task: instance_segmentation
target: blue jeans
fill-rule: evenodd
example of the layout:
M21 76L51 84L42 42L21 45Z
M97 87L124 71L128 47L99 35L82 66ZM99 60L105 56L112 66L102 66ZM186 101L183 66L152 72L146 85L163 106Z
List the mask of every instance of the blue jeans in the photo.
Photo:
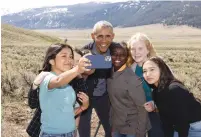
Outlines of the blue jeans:
M112 132L112 137L135 137L135 135L122 134L118 132Z
M39 136L40 137L75 137L76 133L76 131L71 132L62 134L50 134L45 132L41 132Z
M189 130L188 137L201 137L201 121L199 121L197 122L191 123L190 126ZM178 137L178 133L176 132L174 132L174 137Z

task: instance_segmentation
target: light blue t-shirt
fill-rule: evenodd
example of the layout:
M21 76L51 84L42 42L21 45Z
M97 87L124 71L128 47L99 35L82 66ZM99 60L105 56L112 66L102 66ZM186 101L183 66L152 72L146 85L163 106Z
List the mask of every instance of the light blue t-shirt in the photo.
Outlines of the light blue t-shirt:
M56 88L49 90L48 89L48 84L51 79L52 78L56 76L55 74L51 73L49 75L45 77L44 81L41 83L40 88L39 96L40 106L42 112L41 115L41 121L42 125L41 126L41 131L48 133L57 134L67 133L71 132L76 129L74 114L74 108L76 104L76 97L74 89L69 85L63 86L65 87Z

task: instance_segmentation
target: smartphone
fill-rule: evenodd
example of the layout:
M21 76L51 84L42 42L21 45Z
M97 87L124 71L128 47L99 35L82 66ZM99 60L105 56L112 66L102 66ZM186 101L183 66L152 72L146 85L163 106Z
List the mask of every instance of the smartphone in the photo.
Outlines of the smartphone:
M111 56L96 55L89 55L85 57L88 58L91 62L92 66L86 68L89 69L104 69L111 68L112 67L112 63Z

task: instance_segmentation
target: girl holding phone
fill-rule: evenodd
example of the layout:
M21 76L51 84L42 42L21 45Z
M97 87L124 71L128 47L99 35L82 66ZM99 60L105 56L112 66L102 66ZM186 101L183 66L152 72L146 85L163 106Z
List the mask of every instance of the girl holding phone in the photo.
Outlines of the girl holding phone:
M59 44L54 44L49 47L46 53L42 69L42 71L50 72L44 79L40 85L39 98L41 112L41 130L40 137L48 137L52 136L63 137L74 137L76 133L76 129L75 120L74 116L84 110L88 108L89 103L87 98L88 98L85 94L81 93L79 96L81 101L86 100L88 103L84 103L80 107L76 102L76 97L74 89L69 84L76 76L82 73L87 70L86 67L91 65L89 60L85 58L81 58L77 66L73 68L74 60L73 61L74 55L71 46L65 44L61 44L57 43ZM74 108L76 109L74 113Z

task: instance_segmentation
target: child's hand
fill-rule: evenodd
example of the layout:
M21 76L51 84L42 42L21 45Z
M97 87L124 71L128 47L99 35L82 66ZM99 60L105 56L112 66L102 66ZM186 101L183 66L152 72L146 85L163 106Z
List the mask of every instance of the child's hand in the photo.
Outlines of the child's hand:
M90 75L94 73L95 71L95 69L89 69L82 74L86 75ZM85 57L89 55L92 55L92 53L88 53L83 56L84 57Z
M89 66L91 66L90 60L84 57L82 57L82 59L81 57L77 66L76 65L77 69L77 72L80 74L85 73L83 72L88 71L91 70L86 68Z
M33 89L35 89L39 86L40 86L41 83L44 79L50 72L46 72L42 71L39 75L38 74L33 83Z
M79 92L78 95L77 95L79 99L82 104L81 108L82 106L82 110L86 110L88 108L89 104L89 99L88 95L87 95L83 92Z
M151 112L155 110L155 106L153 101L148 101L150 102L146 102L144 105L145 109L149 112Z

